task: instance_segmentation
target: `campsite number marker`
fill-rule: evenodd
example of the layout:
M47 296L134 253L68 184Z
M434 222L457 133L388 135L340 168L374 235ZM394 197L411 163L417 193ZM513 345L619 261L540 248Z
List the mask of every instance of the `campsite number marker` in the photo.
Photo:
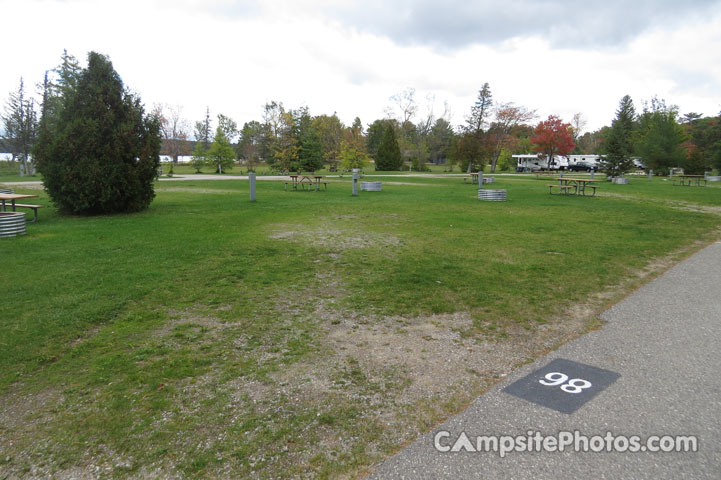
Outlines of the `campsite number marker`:
M503 389L504 392L542 406L556 410L563 413L571 414L613 383L620 377L618 373L569 360L557 358L541 368L520 379Z

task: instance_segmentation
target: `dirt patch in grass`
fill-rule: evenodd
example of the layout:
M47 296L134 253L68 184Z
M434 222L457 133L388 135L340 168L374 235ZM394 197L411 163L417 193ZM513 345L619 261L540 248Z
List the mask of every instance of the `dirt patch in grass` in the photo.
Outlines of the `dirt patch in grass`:
M653 200L675 209L680 210L702 213L717 215L721 215L721 206L717 206L705 205L689 202L677 200L655 199ZM618 198L626 201L639 202L646 200L641 198L630 195L619 193L599 192L599 196Z
M397 236L389 233L382 233L370 231L362 231L349 228L333 227L324 225L318 226L310 226L298 224L276 224L271 227L270 238L274 239L300 242L333 251L352 249L375 248L386 246L399 246L403 243Z

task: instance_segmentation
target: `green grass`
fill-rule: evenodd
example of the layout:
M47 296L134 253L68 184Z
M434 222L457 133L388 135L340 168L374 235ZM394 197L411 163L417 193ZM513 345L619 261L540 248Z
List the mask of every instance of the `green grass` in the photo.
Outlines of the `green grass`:
M287 386L305 382L304 377L284 379L286 371L300 371L311 387L317 379L311 368L334 358L326 332L362 311L361 324L397 320L400 334L407 328L402 319L468 311L475 321L461 335L479 341L511 341L520 331L535 335L540 326L556 320L556 312L630 279L647 264L698 241L710 241L721 223L719 215L678 209L673 202L717 207L721 201L720 188L673 187L666 182L633 179L630 185L601 184L601 191L614 195L584 198L549 195L545 182L519 177L497 177L493 188L507 188L508 202L478 202L474 187L456 178L440 179L409 177L384 180L383 192L352 196L349 178L330 182L327 193L284 192L282 182L258 181L258 202L249 203L247 182L159 182L157 198L145 213L98 217L61 217L41 192L39 202L49 205L24 237L1 240L3 299L0 303L0 392L7 398L48 398L38 408L22 412L21 427L0 423L0 457L11 459L0 468L18 474L35 462L55 471L91 463L110 466L108 472L117 477L173 468L184 476L247 476L254 471L265 477L292 475L328 477L357 472L398 448L408 437L393 436L377 419L384 408L395 408L417 433L461 407L473 392L451 390L435 400L391 407L410 381L406 372L392 368L370 373L353 355L328 365L329 392L318 398ZM369 406L368 397L382 400Z

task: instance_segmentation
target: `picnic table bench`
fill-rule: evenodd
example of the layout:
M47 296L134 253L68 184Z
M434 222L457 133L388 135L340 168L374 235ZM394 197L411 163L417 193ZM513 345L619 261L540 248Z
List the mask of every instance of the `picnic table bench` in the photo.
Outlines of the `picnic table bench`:
M285 182L284 190L287 190L289 184L292 189L297 191L299 186L304 191L307 185L309 192L313 186L316 192L320 190L320 185L324 186L325 190L327 190L327 182L322 182L323 176L309 174L305 175L301 174L297 174L293 175L289 175L291 182Z
M0 211L7 211L7 202L10 201L10 206L12 211L16 211L16 208L28 208L34 210L34 219L29 221L34 222L38 219L37 213L38 209L45 207L43 205L39 205L16 203L16 200L24 199L29 198L37 198L37 195L17 194L10 192L12 193L0 193L0 203L1 201Z
M549 185L549 193L553 195L553 188L559 188L559 194L585 196L595 196L596 190L599 186L593 184L599 182L601 180L558 177L559 183L555 184ZM591 187L592 191L591 195L586 195L586 189Z
M698 186L706 186L707 181L704 175L678 175L673 177L672 183L673 185ZM703 181L703 185L701 185L701 181Z
M554 184L550 184L548 185L550 194L554 194L553 190L554 188L558 188L559 190L558 194L576 194L577 186L578 185L566 185ZM573 189L573 193L568 192Z

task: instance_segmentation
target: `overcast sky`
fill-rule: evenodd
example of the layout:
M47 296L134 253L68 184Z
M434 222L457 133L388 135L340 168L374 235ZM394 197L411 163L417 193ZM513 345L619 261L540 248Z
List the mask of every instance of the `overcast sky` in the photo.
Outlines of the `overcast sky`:
M207 105L213 116L221 112L241 123L261 119L262 104L274 99L289 108L308 106L312 115L336 113L348 125L358 115L365 125L385 116L391 96L409 87L415 88L420 114L425 114L434 99L434 114L441 115L447 101L454 126L462 123L484 82L489 82L495 101L512 102L538 111L539 119L554 113L569 122L576 111L584 114L589 131L611 123L621 97L629 93L640 111L642 101L657 96L679 106L682 113L694 112L716 116L721 110L721 1L633 0L540 1L408 0L270 0L265 2L220 0L0 0L2 45L0 95L4 99L17 88L21 75L29 86L41 81L45 70L56 67L64 48L85 66L87 53L92 50L108 55L127 87L137 92L148 107L160 103L183 106L183 116L192 122L202 119Z

